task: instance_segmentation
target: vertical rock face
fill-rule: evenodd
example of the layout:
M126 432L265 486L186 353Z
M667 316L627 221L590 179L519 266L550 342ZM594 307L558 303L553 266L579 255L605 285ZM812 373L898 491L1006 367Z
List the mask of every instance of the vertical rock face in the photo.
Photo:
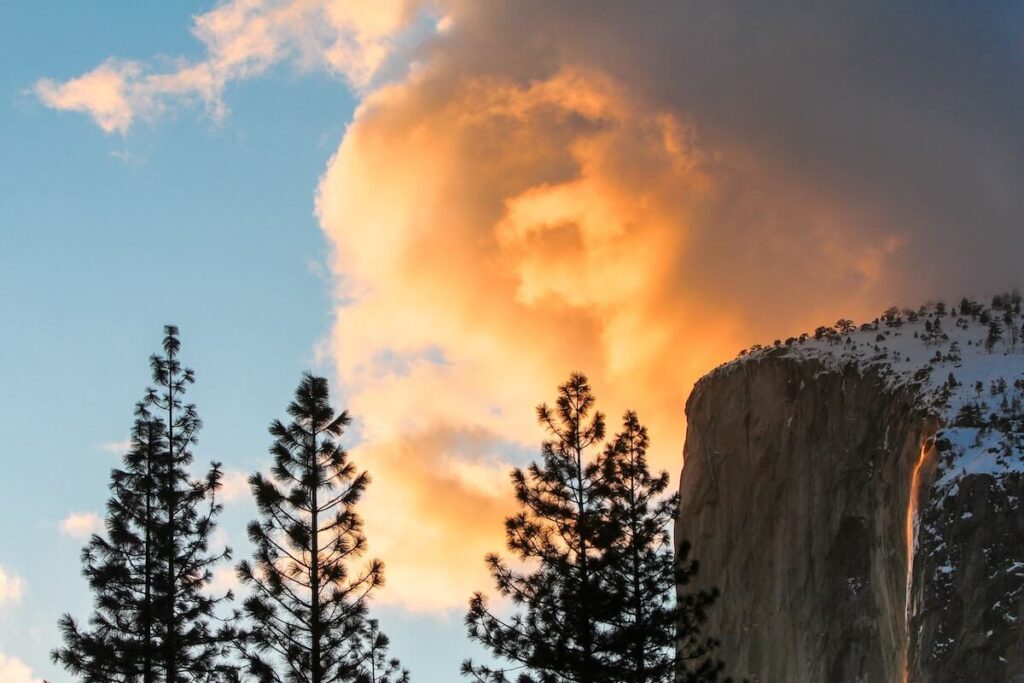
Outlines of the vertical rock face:
M905 624L905 522L911 475L926 425L912 395L881 391L878 377L861 376L854 366L830 372L817 363L779 357L728 369L698 384L687 405L688 431L677 538L688 538L700 563L700 579L719 587L723 594L711 613L708 631L724 640L722 655L734 676L757 681L897 681L901 673Z
M957 319L929 308L889 326L883 322L758 350L713 372L697 384L687 404L688 426L676 538L689 540L700 565L699 586L717 586L723 593L709 614L708 632L724 642L720 654L731 676L756 682L1023 681L1024 525L1020 402L1024 399L1024 357L1016 349L1001 353L976 339L981 328L968 313L946 339L931 337L932 319L942 317L946 325Z

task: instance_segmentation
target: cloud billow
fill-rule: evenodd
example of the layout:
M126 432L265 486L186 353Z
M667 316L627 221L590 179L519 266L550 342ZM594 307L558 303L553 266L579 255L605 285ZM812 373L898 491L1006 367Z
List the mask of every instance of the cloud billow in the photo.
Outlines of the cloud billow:
M418 35L408 66L381 83L363 79L362 102L322 177L316 211L333 250L339 298L329 347L352 411L364 421L364 439L354 457L374 473L367 513L368 534L389 565L388 598L415 610L460 606L469 588L487 586L481 555L501 546L501 520L511 501L499 475L540 439L531 412L572 369L588 372L608 413L635 407L652 428L654 463L677 470L683 434L682 406L693 380L740 349L843 317L872 316L887 305L1017 287L1024 248L1019 236L1024 180L1024 9L1000 4L909 3L791 4L622 2L492 2L443 0L399 5L377 23L366 18L363 44L375 46L372 57L351 56L354 64L386 64L426 12L437 20L435 31ZM229 80L256 75L264 62L307 53L248 29L256 18L317 17L347 2L251 3L226 35L256 36L233 44L232 63L256 65L247 71L221 71L216 102ZM112 104L93 116L108 130L123 130ZM331 40L320 40L305 63L324 66ZM205 38L214 64L226 52Z

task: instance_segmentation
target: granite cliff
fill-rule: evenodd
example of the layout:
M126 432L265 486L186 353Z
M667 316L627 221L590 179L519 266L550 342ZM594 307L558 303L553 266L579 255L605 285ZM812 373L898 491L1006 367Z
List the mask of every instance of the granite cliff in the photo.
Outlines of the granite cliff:
M916 310L891 309L875 320L856 327L849 321L747 352L698 381L689 399L677 539L688 539L701 566L699 584L717 586L723 594L710 613L708 631L723 640L721 655L731 676L761 683L1024 681L1024 512L1024 347L1020 296L1006 295L985 306L966 299L951 307L936 303Z

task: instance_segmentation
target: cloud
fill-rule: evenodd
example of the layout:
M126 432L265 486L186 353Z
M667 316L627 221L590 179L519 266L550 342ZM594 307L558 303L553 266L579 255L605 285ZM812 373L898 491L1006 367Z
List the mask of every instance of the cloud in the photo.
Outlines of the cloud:
M74 512L65 517L59 524L59 529L62 535L73 538L80 539L87 538L95 533L99 533L103 528L103 524L98 515L92 512Z
M965 28L951 16L919 16L901 7L782 10L763 16L734 4L502 3L453 2L444 4L445 26L407 77L368 93L321 181L316 210L332 246L339 298L331 349L350 409L365 422L363 454L376 479L367 502L370 538L389 564L388 598L415 609L460 605L470 589L489 585L478 558L502 545L500 520L512 507L508 488L467 486L460 473L488 482L459 438L486 433L494 453L509 445L526 450L541 439L531 412L572 369L587 371L603 407L614 416L632 406L651 427L654 464L677 471L684 429L683 404L695 379L752 342L769 342L841 316L865 317L892 303L1020 284L1017 226L1024 209L1020 195L1007 189L1024 181L1020 99L1007 99L991 73L1024 86L998 18L971 19ZM976 48L974 35L992 35L983 57ZM488 455L495 468L512 464Z
M34 675L29 667L23 662L17 658L0 652L0 679L6 683L38 683L40 678Z
M130 449L132 444L130 439L123 439L125 440L104 442L96 445L95 448L104 452L116 455L123 455Z
M733 312L679 289L679 274L701 217L716 202L715 161L693 145L693 132L685 121L636 101L618 82L582 68L568 68L526 85L499 78L475 77L451 83L432 75L378 92L366 100L323 179L317 210L337 253L335 267L349 302L338 310L333 349L351 410L363 420L365 442L358 451L376 477L367 501L370 538L389 564L388 597L408 607L428 609L461 605L471 589L487 587L482 555L502 546L502 519L513 507L502 446L530 449L542 438L533 421L533 405L548 398L572 368L588 371L613 414L634 406L650 421L659 445L658 464L675 467L682 433L681 406L692 380L702 371L740 347L745 325ZM505 485L492 484L494 470L506 472ZM674 357L681 341L687 343L685 358ZM394 149L402 149L402 165L393 165ZM702 335L686 334L699 325Z
M152 107L152 102L143 102L128 92L129 82L139 74L140 66L136 63L108 60L92 71L79 77L60 84L48 79L43 79L36 83L35 92L43 103L54 109L84 112L91 116L105 132L124 131L130 126L139 108L143 106Z
M211 581L206 585L205 590L207 594L220 597L229 590L236 596L244 593L236 572L234 566L221 566L213 569Z
M20 602L27 588L25 580L19 576L0 566L0 606L8 604L15 604Z
M497 545L510 498L508 452L500 440L480 429L434 427L407 433L390 440L368 440L351 453L358 466L369 469L373 480L360 511L365 517L371 555L385 559L387 584L378 599L412 610L447 610L464 603L472 586L483 587L486 576L482 552Z
M364 4L235 0L197 17L193 31L208 51L206 60L157 72L148 64L110 61L79 79L42 88L54 107L85 111L107 130L121 131L184 98L222 117L224 85L283 63L342 74L364 98L320 181L315 210L334 252L331 267L338 294L334 329L325 347L363 437L352 456L375 476L364 506L372 551L386 559L389 583L382 597L411 609L459 608L472 590L489 586L481 557L503 546L501 521L514 504L500 473L532 456L541 437L531 409L575 368L590 374L602 408L613 416L634 407L651 428L654 464L678 470L685 399L695 379L743 347L793 334L840 317L863 318L889 305L1019 286L1024 173L1024 72L1020 68L1024 8L985 3L966 15L954 6L869 2L838 6L806 3L757 11L744 3L438 0L431 3ZM425 10L444 19L420 36L416 17ZM399 57L409 62L385 81L378 75Z
M247 497L250 493L250 487L248 481L249 475L245 472L237 470L228 469L223 472L222 485L218 495L225 502L234 502Z
M128 149L118 149L109 152L109 156L118 160L128 166L141 166L145 164L147 160L147 155L143 153L139 153Z
M289 63L299 70L323 70L342 77L353 87L365 89L397 48L397 37L416 17L419 3L412 0L380 0L370 3L349 0L231 0L195 17L191 32L206 50L205 59L193 62L179 59L166 66L110 58L86 74L60 82L45 77L36 83L33 90L42 102L52 109L87 113L105 133L126 133L137 121L157 118L168 106L199 104L217 121L228 113L222 96L229 82L257 77L279 63Z

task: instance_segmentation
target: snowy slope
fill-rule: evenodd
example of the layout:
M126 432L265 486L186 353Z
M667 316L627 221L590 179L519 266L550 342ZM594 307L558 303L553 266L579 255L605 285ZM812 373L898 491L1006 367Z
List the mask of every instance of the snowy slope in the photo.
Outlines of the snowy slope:
M986 473L994 476L1024 469L1024 317L1020 295L997 295L989 305L964 299L954 304L932 303L916 310L891 308L875 320L856 325L850 321L840 321L832 327L820 327L814 332L741 352L738 358L718 371L773 355L816 359L826 367L836 368L852 363L883 376L888 387L911 386L919 392L921 404L940 421L942 429L935 437L942 446L941 478L934 485L937 490L954 484L959 475Z

